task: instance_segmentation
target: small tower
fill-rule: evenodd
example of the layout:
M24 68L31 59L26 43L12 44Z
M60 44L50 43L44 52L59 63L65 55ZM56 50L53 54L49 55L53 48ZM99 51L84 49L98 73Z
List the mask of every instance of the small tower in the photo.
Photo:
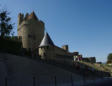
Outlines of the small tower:
M33 12L30 14L27 13L24 17L23 14L20 13L18 17L18 37L21 37L22 39L23 48L27 49L28 50L34 48L35 44L36 46L40 46L39 45L44 35L44 23L36 17L35 13Z
M52 61L55 54L54 50L54 46L55 46L48 33L45 33L45 34L42 41L41 42L40 46L39 47L39 54L41 57L41 59L46 59L44 60L51 59L52 59Z
M19 13L18 18L18 26L22 23L24 16L23 14Z
M68 52L69 50L68 45L63 45L62 48L63 49Z

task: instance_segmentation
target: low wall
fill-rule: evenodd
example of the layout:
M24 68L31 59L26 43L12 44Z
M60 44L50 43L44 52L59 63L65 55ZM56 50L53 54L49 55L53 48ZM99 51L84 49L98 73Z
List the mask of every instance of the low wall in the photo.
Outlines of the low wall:
M4 79L0 80L0 86L99 86L99 84L103 84L107 83L107 84L112 81L112 79L110 78L103 78L91 79L84 77L86 78L82 77L73 75L71 76L68 75L66 76L61 77L63 76L43 76L45 75L41 76L30 76L24 75L20 76L22 75L14 76L14 75L12 76L4 77ZM112 85L112 82L111 84L110 86Z

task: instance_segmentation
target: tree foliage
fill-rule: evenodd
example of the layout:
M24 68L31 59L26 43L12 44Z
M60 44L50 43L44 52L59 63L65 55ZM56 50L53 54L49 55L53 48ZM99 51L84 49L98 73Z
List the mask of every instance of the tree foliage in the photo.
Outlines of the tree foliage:
M107 63L112 63L112 53L110 53L107 58Z
M8 16L9 14L7 10L4 10L0 12L0 36L2 37L10 35L11 32L13 28L13 24L11 24L11 17Z

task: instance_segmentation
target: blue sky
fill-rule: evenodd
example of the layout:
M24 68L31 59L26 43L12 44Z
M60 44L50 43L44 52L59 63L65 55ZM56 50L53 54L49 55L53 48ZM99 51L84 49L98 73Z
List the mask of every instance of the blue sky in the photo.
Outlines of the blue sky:
M78 51L85 57L88 56L96 56L97 60L97 61L101 61L105 62L107 58L107 55L112 52L112 0L0 0L0 7L6 9L10 12L10 16L12 17L12 22L15 23L15 35L17 35L17 19L18 13L22 12L24 14L28 12L30 13L34 10L39 19L45 22L45 27L47 31L50 35L56 45L60 46L60 47L65 44L68 44L71 52Z

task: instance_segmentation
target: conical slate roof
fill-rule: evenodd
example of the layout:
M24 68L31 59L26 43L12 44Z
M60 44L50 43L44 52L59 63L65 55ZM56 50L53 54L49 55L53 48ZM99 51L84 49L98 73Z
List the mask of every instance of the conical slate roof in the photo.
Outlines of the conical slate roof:
M44 36L42 41L41 42L41 43L39 47L48 46L50 45L54 46L54 44L50 37L48 33L46 32Z

